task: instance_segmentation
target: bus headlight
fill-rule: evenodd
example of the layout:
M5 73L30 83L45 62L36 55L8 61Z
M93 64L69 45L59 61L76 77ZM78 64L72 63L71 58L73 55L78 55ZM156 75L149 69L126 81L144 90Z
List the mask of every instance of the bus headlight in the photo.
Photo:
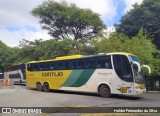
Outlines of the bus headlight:
M135 86L136 89L139 89L139 86Z

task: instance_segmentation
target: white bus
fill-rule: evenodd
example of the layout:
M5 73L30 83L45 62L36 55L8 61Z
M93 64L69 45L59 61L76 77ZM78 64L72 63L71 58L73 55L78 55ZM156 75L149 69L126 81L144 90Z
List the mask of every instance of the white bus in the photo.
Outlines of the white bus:
M26 64L18 64L20 65L16 65L5 67L4 70L4 78L10 78L14 83L15 84L25 85L26 83L26 70L25 72L26 68Z
M0 73L0 83L3 79L3 73Z
M81 55L58 57L54 59L50 60L34 61L27 63L26 80L26 86L30 88L35 88L39 91L43 91L42 90L46 92L50 90L50 89L57 90L75 91L82 92L89 92L98 93L103 97L110 97L112 93L113 94L134 95L141 94L146 92L146 89L143 77L142 70L142 66L139 61L137 57L135 55L128 53L104 53L102 54L85 56Z

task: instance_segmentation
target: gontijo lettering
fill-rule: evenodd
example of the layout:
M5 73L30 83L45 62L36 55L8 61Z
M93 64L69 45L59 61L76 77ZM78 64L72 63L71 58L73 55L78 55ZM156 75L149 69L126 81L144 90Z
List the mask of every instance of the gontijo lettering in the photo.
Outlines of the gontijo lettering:
M46 77L59 76L63 76L63 72L45 72L41 74L43 75L41 76Z

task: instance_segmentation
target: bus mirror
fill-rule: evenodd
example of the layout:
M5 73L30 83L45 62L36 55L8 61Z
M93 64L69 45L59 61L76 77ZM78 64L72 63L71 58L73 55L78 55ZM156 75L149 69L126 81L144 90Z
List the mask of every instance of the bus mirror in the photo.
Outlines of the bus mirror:
M150 75L151 72L151 68L147 65L142 65L142 67L147 68L149 72Z
M141 72L141 68L139 63L135 61L131 62L133 63L133 68L137 70L139 72Z

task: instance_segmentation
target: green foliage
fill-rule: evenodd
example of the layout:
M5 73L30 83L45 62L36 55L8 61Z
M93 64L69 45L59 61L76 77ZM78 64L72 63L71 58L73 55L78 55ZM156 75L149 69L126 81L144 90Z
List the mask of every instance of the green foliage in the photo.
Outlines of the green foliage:
M37 60L41 60L52 59L59 56L75 55L77 54L88 55L95 54L103 52L103 53L114 52L127 52L135 54L139 58L142 63L150 66L152 71L152 77L156 77L160 76L160 51L156 50L155 46L152 43L150 38L148 38L146 32L141 29L138 34L131 39L127 36L123 34L121 34L113 33L108 39L106 38L101 39L100 41L95 39L90 42L92 43L88 43L86 42L87 40L86 39L82 39L79 41L74 40L66 39L62 41L59 41L55 39L48 40L44 41L41 39L33 41L23 40L20 43L20 48L11 48L0 42L0 51L1 55L0 58L3 62L3 66L15 64L24 63L31 61Z
M95 53L95 49L89 45L85 44L84 41L86 40L77 41L68 39L62 40L64 41L59 41L55 39L45 40L47 41L42 41L42 39L40 39L38 40L32 41L24 40L19 43L21 43L20 46L22 47L19 53L17 53L17 58L15 62L18 63L23 63L36 60L44 60L51 59L55 58L59 56L63 56L79 54L90 54Z
M144 0L141 5L136 4L132 7L135 7L129 11L126 15L121 18L121 24L115 25L116 27L117 32L126 34L127 35L130 37L132 37L136 35L141 28L142 28L146 29L150 38L153 38L153 42L160 50L160 28L159 30L160 24L160 14L159 16L160 8L160 1L158 0Z
M101 30L105 28L105 26L101 20L99 16L99 14L95 13L89 9L83 9L79 8L74 4L68 4L65 2L57 3L59 2L50 1L46 1L42 3L44 4L38 6L32 10L32 14L39 19L39 21L42 26L42 28L48 30L50 35L53 37L60 39L60 40L69 39L71 38L77 41L83 38L89 39L96 36L97 35L101 32Z
M109 39L104 38L99 42L95 44L96 48L97 48L98 52L107 52L105 53L114 52L127 52L135 54L140 60L142 64L145 64L150 66L152 71L152 74L158 75L159 74L156 68L155 67L154 63L158 62L159 62L159 60L154 58L153 54L156 50L156 48L153 43L152 45L151 39L147 37L146 33L141 29L136 36L135 36L130 39L129 38L129 37L123 34L119 34L115 33L112 34ZM155 61L156 59L156 62Z
M3 68L1 67L6 66L10 64L14 64L13 63L16 58L15 56L16 52L20 49L15 48L11 48L6 45L2 42L0 40L0 59L2 63L0 67Z
M154 60L152 61L153 67L154 65L155 73L152 75L155 77L160 77L160 51L158 49L156 52L155 50L154 56Z

